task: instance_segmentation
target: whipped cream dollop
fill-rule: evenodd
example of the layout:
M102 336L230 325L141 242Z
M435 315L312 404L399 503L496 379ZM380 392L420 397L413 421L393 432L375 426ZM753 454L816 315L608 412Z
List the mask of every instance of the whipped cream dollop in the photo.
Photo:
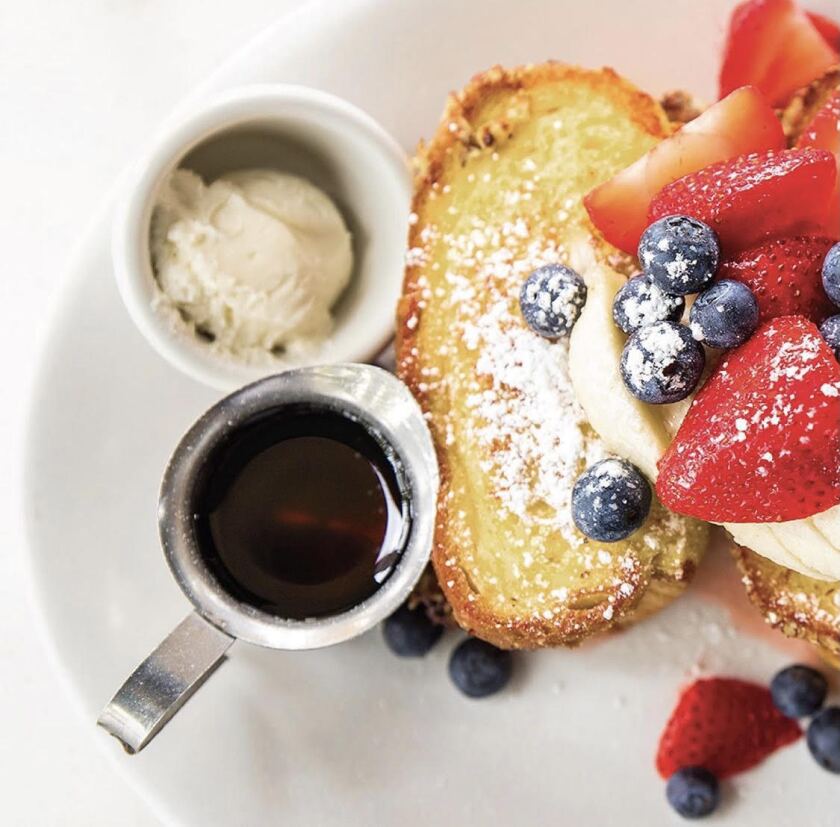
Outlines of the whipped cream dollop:
M150 240L153 268L160 290L155 306L171 313L175 323L184 325L211 342L211 347L235 358L250 361L268 361L282 354L296 355L311 351L330 334L333 324L331 309L350 280L353 263L351 236L337 207L325 193L303 178L269 169L245 169L227 174L207 184L193 171L178 168L163 185L153 214Z
M691 398L673 404L649 405L637 399L627 391L620 373L620 359L627 337L612 321L612 305L615 294L626 281L624 276L598 261L587 238L582 238L570 248L571 265L583 278L587 287L587 301L572 332L569 345L569 370L576 397L592 426L610 450L634 464L654 483L657 477L657 463L676 433L691 404ZM777 523L728 523L723 525L736 542L781 565L816 579L840 581L840 505L812 517Z

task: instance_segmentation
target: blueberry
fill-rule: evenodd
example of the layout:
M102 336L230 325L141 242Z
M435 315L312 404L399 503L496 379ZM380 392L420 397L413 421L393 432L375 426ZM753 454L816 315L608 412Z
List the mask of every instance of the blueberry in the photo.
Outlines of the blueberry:
M393 653L402 657L420 657L426 654L440 638L443 632L443 627L431 621L422 607L411 609L405 604L383 622L383 634L386 643Z
M677 770L668 780L666 787L666 795L669 803L678 814L688 819L695 819L705 817L715 810L719 802L719 786L717 778L710 772L702 767L691 766Z
M829 317L820 325L820 332L823 338L833 351L836 358L840 361L840 314Z
M695 339L715 348L733 348L745 342L757 328L759 320L759 310L757 301L750 288L740 282L729 280L721 280L712 285L700 294L692 306L689 314L690 328Z
M717 271L720 254L720 246L715 232L706 224L690 217L677 215L664 217L649 226L642 235L638 250L638 256L644 271L665 292L676 295L686 295L699 292L711 281Z
M826 707L812 719L808 728L806 739L808 747L812 755L819 765L832 772L840 774L840 707Z
M613 318L617 326L624 332L629 334L642 327L657 321L677 321L681 318L685 304L683 297L670 295L664 292L645 275L641 274L628 280L616 294L613 304Z
M453 682L460 691L472 698L481 698L498 692L509 682L513 667L513 657L510 651L503 650L476 638L469 638L455 648L449 660L449 673Z
M533 271L525 281L520 292L520 308L526 322L533 331L546 338L558 338L569 334L578 318L586 301L587 289L583 280L578 274L564 265L553 264L541 267Z
M629 462L611 458L600 461L586 470L577 480L572 490L572 517L579 530L589 538L604 542L616 542L629 536L643 524L650 510L652 495L649 483L639 470Z
M774 704L782 714L792 718L798 718L812 715L823 705L827 692L827 681L821 673L807 666L798 664L785 668L776 674L770 684L770 689Z
M831 301L840 307L840 241L831 247L827 254L822 267L822 280L825 291Z
M620 368L625 385L631 394L642 401L654 404L672 403L684 399L692 393L701 378L705 363L705 354L701 345L695 340L687 327L672 322L662 321L644 327L633 333L626 343L621 356Z

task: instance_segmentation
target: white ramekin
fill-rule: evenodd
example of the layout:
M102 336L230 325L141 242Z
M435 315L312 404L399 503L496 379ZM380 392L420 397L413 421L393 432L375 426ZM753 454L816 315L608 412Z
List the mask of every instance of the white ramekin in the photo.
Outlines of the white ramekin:
M363 111L345 101L318 90L288 85L262 85L236 89L195 109L163 129L130 175L114 221L113 256L118 289L133 321L153 347L174 366L200 382L226 391L285 369L320 364L369 361L380 352L393 335L395 308L400 292L412 186L406 155L387 132ZM335 308L335 326L331 337L304 358L277 357L267 364L251 364L225 357L154 305L159 290L152 271L149 238L151 216L159 188L173 170L182 165L210 180L228 171L248 167L272 167L305 176L335 199L353 235L355 261L352 281Z

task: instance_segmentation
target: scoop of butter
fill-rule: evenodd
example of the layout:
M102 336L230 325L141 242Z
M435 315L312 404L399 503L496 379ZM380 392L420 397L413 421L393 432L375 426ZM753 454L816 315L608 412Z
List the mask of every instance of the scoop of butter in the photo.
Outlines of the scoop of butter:
M677 431L691 403L691 398L671 405L654 406L641 402L626 390L620 372L620 357L627 337L612 321L613 298L625 281L624 276L598 261L590 243L583 237L570 248L570 264L583 278L587 286L587 301L571 334L569 354L570 375L576 396L592 426L610 450L636 465L654 482L657 477L657 463ZM817 579L840 580L840 505L809 518L779 523L728 523L723 525L735 541L781 565Z
M190 170L176 169L161 190L152 219L151 244L153 267L160 290L159 305L176 309L181 319L213 342L214 347L240 357L280 350L300 350L326 338L332 327L331 308L349 281L353 262L351 238L340 212L326 194L305 179L270 169L245 169L228 174L208 184Z

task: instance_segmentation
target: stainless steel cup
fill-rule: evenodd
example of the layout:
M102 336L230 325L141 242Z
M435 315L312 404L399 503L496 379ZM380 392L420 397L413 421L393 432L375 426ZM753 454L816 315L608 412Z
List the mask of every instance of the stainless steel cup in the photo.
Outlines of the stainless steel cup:
M98 724L119 739L129 754L143 749L224 658L236 638L266 647L289 650L318 648L338 643L364 633L395 610L407 597L427 563L431 550L438 482L438 469L433 444L421 410L404 385L391 374L377 367L350 364L292 370L249 385L218 402L196 422L179 443L164 474L159 503L159 529L165 556L176 581L195 608L131 675L99 716ZM304 620L292 620L267 613L236 599L217 580L208 567L197 539L192 501L205 464L216 448L233 432L265 412L302 404L339 413L358 422L398 458L410 516L410 530L405 534L399 563L384 584L363 602L340 614Z

